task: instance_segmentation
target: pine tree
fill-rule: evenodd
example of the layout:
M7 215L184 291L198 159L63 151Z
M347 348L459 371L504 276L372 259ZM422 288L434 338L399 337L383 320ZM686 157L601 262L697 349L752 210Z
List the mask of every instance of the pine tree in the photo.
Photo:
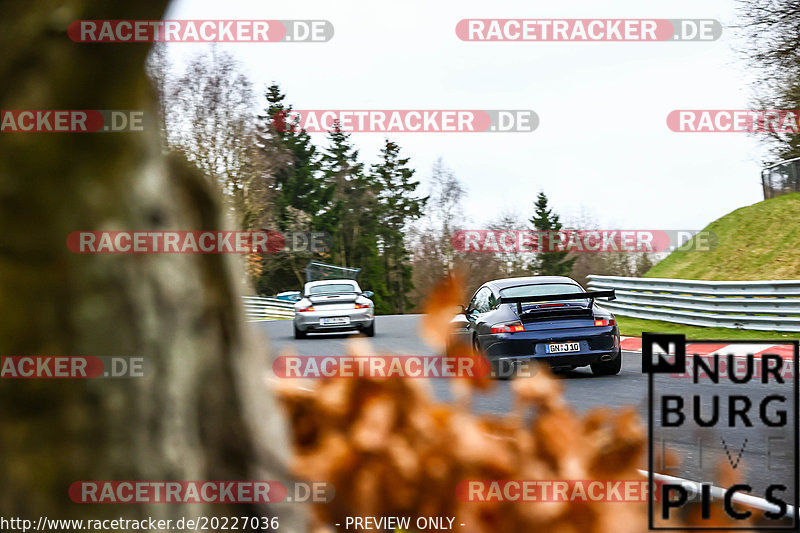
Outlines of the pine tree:
M538 251L532 265L532 269L539 275L559 275L564 276L569 275L576 258L567 258L569 252L546 252ZM548 238L542 239L543 232L558 232L563 228L558 215L548 208L548 200L544 192L539 192L535 205L535 214L529 221L539 233L539 242L548 242Z
M321 227L333 236L332 258L335 264L349 267L356 266L353 248L362 231L360 216L363 209L369 208L369 203L375 198L375 191L369 189L363 171L363 164L359 160L359 152L350 141L350 135L342 131L337 122L334 128L329 134L329 145L322 157L322 185L326 202L320 215Z
M265 95L267 104L263 113L258 115L257 130L257 145L262 158L270 163L266 166L270 174L272 213L270 229L303 232L321 230L317 225L316 218L326 201L325 192L322 186L320 156L317 149L312 142L309 134L286 120L293 107L285 103L285 96L277 85L273 84L267 88ZM260 257L261 274L255 284L259 293L268 295L293 288L301 288L304 281L304 266L315 257L313 253L280 252Z
M379 207L378 219L379 225L378 236L381 242L386 286L390 299L389 304L393 312L402 314L411 303L407 295L413 289L411 268L409 264L409 252L405 245L404 232L409 222L420 217L428 198L413 196L420 183L412 178L415 171L408 167L409 158L400 158L400 147L395 143L387 139L382 150L380 163L372 167L373 180L379 189L378 199Z
M359 284L366 290L372 290L375 294L374 301L378 314L391 312L389 292L385 284L384 264L380 256L378 241L380 205L378 199L380 187L370 174L364 172L364 165L359 160L359 152L352 144L349 136L337 124L329 134L329 145L322 157L322 173L325 198L329 200L318 217L320 228L331 233L332 239L331 261L337 265L360 268Z
M281 93L278 85L274 84L267 88L266 97L268 106L264 114L259 115L259 146L268 158L281 162L274 173L274 205L278 227L282 230L291 229L292 209L299 210L313 217L318 213L326 199L319 183L320 159L308 133L288 121L292 107L284 104L285 94Z

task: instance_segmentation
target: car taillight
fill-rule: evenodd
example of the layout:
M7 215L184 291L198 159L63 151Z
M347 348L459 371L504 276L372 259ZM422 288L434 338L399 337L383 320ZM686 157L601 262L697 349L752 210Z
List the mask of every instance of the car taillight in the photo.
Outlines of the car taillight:
M512 322L496 324L491 328L491 333L509 333L520 332L524 331L524 327L520 322L516 321Z
M367 304L355 304L355 309L362 309L369 308L369 305Z
M613 319L595 319L594 324L594 326L608 326L615 325L616 323L615 319L611 318Z
M309 306L309 307L298 309L297 312L312 312L314 311L314 307L313 306Z

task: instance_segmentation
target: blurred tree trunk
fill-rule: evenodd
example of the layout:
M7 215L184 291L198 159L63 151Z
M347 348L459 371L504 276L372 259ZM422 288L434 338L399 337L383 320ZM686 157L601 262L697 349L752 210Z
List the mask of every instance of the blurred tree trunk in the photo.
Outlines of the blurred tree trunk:
M206 179L179 157L162 155L154 104L144 67L148 44L81 44L70 41L65 29L75 19L160 19L166 6L166 0L132 3L99 1L5 0L0 25L0 109L143 109L149 116L144 133L0 133L0 355L103 355L144 356L150 363L150 377L125 380L0 380L0 514L5 516L65 518L219 516L252 513L281 516L281 529L300 531L305 529L297 506L255 508L191 505L72 505L67 488L76 480L284 480L288 446L282 419L266 383L269 361L265 346L254 339L243 321L240 298L241 267L238 257L209 254L127 255L77 255L67 251L66 236L75 230L211 230L224 228L219 200Z

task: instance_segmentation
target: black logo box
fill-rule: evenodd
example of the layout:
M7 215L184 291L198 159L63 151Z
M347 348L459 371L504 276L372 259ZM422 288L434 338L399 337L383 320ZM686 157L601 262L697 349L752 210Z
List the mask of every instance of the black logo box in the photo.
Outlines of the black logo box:
M798 366L800 359L800 340L723 340L719 339L707 340L686 340L685 335L671 334L643 333L642 356L642 372L648 374L648 487L655 487L653 458L654 430L653 412L654 384L653 375L661 373L672 374L684 373L686 369L686 342L693 344L746 344L789 345L793 346L793 364L792 373L793 389L794 451L792 462L794 496L793 500L794 512L791 525L777 526L737 527L733 526L723 527L654 527L654 490L648 490L648 530L660 531L762 531L766 530L787 531L797 531L800 524L798 514L800 510L800 478L798 478L798 458L800 454L800 423L798 408L800 406ZM675 346L674 361L670 362L660 355L657 363L653 364L653 348L657 344L665 353L671 344Z

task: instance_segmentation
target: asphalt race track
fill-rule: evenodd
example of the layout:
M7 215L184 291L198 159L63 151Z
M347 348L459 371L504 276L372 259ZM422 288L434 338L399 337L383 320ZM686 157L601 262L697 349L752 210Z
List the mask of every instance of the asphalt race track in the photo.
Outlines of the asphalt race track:
M793 412L791 404L784 406L790 423L784 428L770 430L769 435L756 428L718 426L704 433L674 428L663 434L667 448L674 450L682 460L681 466L667 465L670 469L653 466L656 472L700 482L717 483L717 468L736 464L740 480L753 486L752 495L763 498L769 483L781 482L788 485L787 490L778 496L789 504L794 496L793 482L789 476L796 465L792 459L794 442ZM623 366L619 376L594 377L588 367L558 374L564 383L566 400L580 414L597 407L636 406L645 424L647 419L647 375L642 373L641 354L633 352L623 352ZM301 356L338 356L346 353L346 346L351 334L316 334L302 340L294 340L291 320L256 323L257 327L270 338L270 352L277 354L288 347ZM376 336L369 340L377 353L404 355L437 355L417 335L421 315L379 316L376 322ZM473 408L476 413L507 413L511 407L510 381L497 381L495 386L488 394L475 396ZM708 383L707 394L718 394L724 397L731 394L748 395L753 402L752 417L758 418L760 399L771 392L767 387L749 383L742 386L721 380L716 384ZM681 395L689 406L699 389L691 380L657 376L656 383L657 396L665 394ZM447 379L431 379L431 386L439 400L450 400ZM721 405L720 420L727 422L727 405ZM702 411L711 406L703 391ZM655 448L662 447L658 436L654 439ZM767 437L772 439L767 453ZM737 463L742 445L741 462ZM686 414L691 417L690 407Z

